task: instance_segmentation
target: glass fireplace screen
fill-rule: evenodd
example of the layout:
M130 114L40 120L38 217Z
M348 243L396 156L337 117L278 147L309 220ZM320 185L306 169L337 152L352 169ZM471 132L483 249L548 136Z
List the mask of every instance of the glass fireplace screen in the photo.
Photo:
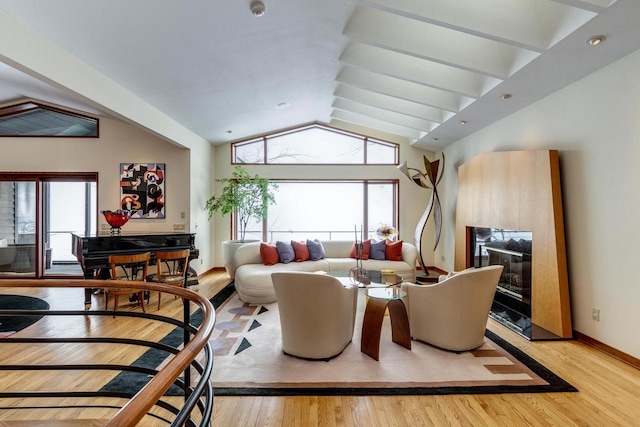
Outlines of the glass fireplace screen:
M532 249L532 232L528 231L491 228L470 227L469 264L477 268L492 265L503 265L504 269L500 278L491 312L492 317L519 333L531 339L531 271Z

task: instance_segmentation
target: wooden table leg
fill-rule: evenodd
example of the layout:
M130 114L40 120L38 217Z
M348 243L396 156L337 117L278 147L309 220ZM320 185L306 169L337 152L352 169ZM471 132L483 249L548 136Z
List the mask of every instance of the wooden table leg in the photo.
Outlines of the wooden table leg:
M373 298L369 298L365 311L363 322L361 341L361 351L376 360L379 360L380 335L385 312L388 304L387 300Z
M401 300L391 300L388 305L390 316L392 335L392 341L410 350L411 348L411 338L408 318L405 305Z

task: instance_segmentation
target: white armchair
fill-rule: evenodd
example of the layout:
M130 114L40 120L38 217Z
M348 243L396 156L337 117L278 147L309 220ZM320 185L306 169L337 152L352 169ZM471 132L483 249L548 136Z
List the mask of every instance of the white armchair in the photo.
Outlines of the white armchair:
M411 334L412 338L420 340L441 348L458 352L470 350L482 345L489 314L503 266L496 265L481 268L465 270L441 282L430 285L419 285L405 282L402 287L407 293L407 297L404 301L407 307Z
M279 309L283 351L287 354L303 358L327 360L340 354L352 340L354 329L357 301L357 287L344 285L335 277L324 274L301 272L278 272L271 275Z

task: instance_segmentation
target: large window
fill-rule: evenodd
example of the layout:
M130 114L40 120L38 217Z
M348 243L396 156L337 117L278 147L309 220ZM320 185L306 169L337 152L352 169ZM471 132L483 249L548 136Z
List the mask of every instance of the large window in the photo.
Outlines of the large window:
M380 225L390 225L397 228L398 206L398 180L314 180L312 181L277 181L276 204L270 207L267 220L261 223L255 222L247 227L246 238L269 241L314 239L331 240L354 240L354 226L360 234L361 225L364 231L365 239L373 236Z
M232 143L232 164L364 164L369 165L392 164L398 164L398 144L386 142L316 124L310 126L239 142Z

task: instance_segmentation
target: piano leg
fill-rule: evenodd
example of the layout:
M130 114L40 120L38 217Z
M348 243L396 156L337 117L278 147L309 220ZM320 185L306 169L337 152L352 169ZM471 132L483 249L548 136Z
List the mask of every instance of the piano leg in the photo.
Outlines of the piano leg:
M190 286L194 286L199 284L198 277L196 270L189 266L188 267L186 273L185 284L185 288Z
M84 299L85 300L84 302L85 310L89 310L91 308L91 304L92 304L91 298L93 291L93 289L91 288L85 288L84 291L85 296Z
M87 269L84 275L85 279L93 279L97 278L102 280L106 280L110 279L110 273L108 269L100 268L102 269L98 269L97 273L92 268L91 270ZM92 296L96 288L84 288L84 300L85 310L90 310L92 303Z

